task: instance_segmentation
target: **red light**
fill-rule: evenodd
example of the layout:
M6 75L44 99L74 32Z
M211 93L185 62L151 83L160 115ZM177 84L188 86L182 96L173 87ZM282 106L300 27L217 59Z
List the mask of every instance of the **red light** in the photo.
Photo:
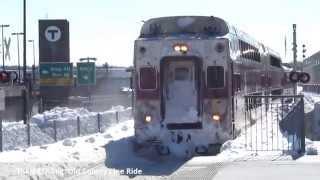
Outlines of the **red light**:
M7 72L4 71L0 72L0 80L2 83L6 83L10 81L10 74Z

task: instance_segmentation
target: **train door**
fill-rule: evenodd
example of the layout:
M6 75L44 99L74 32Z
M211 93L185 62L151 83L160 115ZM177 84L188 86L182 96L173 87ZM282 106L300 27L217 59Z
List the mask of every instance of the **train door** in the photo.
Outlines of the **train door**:
M168 60L165 64L163 71L163 86L162 88L164 97L163 97L165 109L165 123L193 123L198 121L198 110L199 102L198 104L199 92L199 76L196 74L200 71L195 67L197 67L195 61L189 60Z

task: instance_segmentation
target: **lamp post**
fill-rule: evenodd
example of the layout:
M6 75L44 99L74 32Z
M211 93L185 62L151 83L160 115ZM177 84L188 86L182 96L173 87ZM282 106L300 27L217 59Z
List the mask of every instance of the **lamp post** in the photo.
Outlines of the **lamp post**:
M32 43L33 51L33 62L32 69L33 79L33 83L35 83L35 53L34 40L29 40L27 41Z
M21 80L21 76L20 61L20 54L19 39L19 35L23 35L23 33L21 32L19 33L12 33L12 35L16 35L17 39L17 48L18 52L17 50L18 56L17 60L18 58L18 81L20 84Z
M4 59L5 55L4 57L4 49L3 40L4 42L3 38L4 34L3 36L3 28L8 27L10 26L7 24L3 24L1 25L0 25L2 33L2 43L1 41L2 49L2 54L3 66L3 70L5 70L5 66Z

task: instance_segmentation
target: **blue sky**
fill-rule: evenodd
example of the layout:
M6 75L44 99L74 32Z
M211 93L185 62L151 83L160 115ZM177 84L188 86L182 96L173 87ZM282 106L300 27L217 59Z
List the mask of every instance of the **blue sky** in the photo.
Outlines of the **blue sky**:
M106 62L115 65L128 65L132 64L133 56L133 44L135 39L138 35L142 24L142 20L146 20L150 18L162 16L185 15L209 15L220 17L235 25L265 44L280 53L284 57L284 39L287 35L287 53L286 62L292 59L291 42L292 44L292 24L297 23L298 41L298 60L301 60L301 47L304 42L307 46L307 56L311 55L319 50L320 38L318 34L320 31L319 16L318 9L320 2L315 0L266 0L264 1L252 0L233 1L229 0L197 0L193 1L181 0L161 0L157 1L147 0L27 0L27 39L34 39L36 47L36 57L38 57L38 19L68 19L70 24L70 50L72 62L77 62L79 58L88 56L97 57L99 64ZM10 28L5 28L5 36L9 36L13 32L18 32L22 31L22 0L0 0L0 24L10 24ZM11 61L5 61L9 64L16 64L17 55L16 38L12 36L12 42L10 52L12 57ZM32 64L32 46L28 42L27 51L28 64Z

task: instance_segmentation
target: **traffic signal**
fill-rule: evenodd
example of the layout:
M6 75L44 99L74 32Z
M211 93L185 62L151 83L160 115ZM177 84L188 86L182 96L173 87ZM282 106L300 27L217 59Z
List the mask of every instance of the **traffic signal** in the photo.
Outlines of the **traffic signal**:
M13 71L1 71L0 74L0 83L5 83L12 82L10 81L16 82L18 78L18 76L17 72Z
M1 72L0 73L0 79L1 83L6 83L10 81L10 74L8 72L4 71L3 71Z
M310 80L310 75L308 73L304 72L300 72L292 71L291 73L290 71L289 78L292 83L296 83L300 81L300 82L304 83L308 83Z

